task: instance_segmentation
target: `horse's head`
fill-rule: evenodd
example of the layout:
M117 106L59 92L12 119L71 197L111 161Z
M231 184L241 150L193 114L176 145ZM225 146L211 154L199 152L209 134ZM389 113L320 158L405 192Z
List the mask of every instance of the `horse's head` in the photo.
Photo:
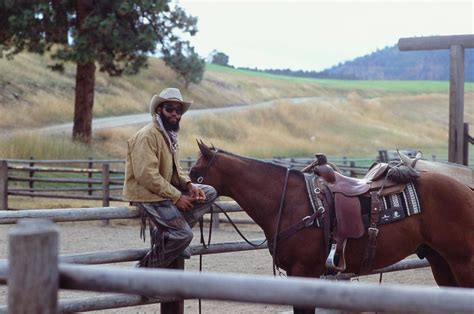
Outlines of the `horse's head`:
M217 189L219 185L220 180L218 171L215 170L217 162L216 162L218 151L213 147L209 147L202 142L203 141L198 141L198 145L201 153L196 163L190 170L190 177L193 183L201 183L211 185Z

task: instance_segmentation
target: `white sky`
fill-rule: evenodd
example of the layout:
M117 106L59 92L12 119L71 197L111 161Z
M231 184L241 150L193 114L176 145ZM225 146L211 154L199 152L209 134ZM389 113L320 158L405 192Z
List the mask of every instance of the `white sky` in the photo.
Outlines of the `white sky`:
M276 68L287 68L319 71L337 64L395 44L403 37L464 34L474 34L474 0L452 1L410 1L406 0L390 1L317 1L269 1L231 1L177 0L187 13L198 17L198 34L190 39L197 52L203 57L207 57L212 50L224 52L229 56L229 64L239 67L257 67L261 69Z

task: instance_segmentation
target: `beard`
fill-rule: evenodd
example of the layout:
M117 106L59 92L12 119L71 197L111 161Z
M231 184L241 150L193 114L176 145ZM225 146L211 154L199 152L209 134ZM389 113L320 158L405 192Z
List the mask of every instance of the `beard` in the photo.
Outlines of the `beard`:
M177 122L176 123L172 122L163 114L159 113L161 119L163 123L163 127L166 129L164 130L178 132L180 128L180 125L179 125L181 117L177 118Z

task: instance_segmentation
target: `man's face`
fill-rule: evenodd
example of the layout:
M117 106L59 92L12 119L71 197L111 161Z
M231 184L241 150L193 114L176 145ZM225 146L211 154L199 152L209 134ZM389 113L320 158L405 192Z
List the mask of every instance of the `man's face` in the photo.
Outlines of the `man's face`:
M182 104L175 102L166 102L158 108L158 112L163 122L165 129L173 131L179 131L179 123L183 112L182 108Z

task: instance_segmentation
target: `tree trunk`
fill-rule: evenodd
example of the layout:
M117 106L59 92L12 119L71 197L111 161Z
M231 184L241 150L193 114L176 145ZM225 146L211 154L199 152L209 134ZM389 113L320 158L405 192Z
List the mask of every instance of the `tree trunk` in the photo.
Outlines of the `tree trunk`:
M74 125L73 128L73 140L75 140L90 144L92 132L92 118L94 97L95 75L95 65L94 60L87 60L82 62L78 60L76 74L75 99ZM76 27L80 38L82 33L83 33L82 24L84 20L93 10L93 0L81 0L76 3L77 16L76 19Z
M92 121L94 97L95 75L95 66L94 62L87 62L89 63L82 64L78 63L76 73L75 100L74 122L73 131L73 140L77 140L85 143L90 144L92 132Z

